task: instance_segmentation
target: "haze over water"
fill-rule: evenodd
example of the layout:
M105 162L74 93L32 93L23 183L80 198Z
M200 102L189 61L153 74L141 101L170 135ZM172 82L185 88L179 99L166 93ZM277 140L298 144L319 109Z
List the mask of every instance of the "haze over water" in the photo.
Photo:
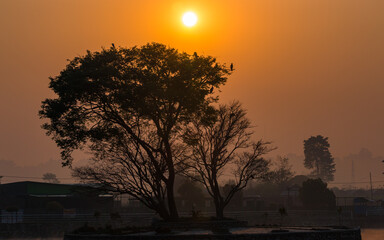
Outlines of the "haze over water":
M271 140L279 148L273 153L285 155L291 153L302 156L304 139L319 134L329 137L332 155L340 158L336 162L336 181L351 181L351 160L343 161L343 157L352 154L358 154L361 148L367 148L373 155L368 170L358 166L367 166L364 156L355 161L355 181L366 181L371 170L375 181L383 181L384 165L379 161L384 155L383 139L384 71L382 65L384 61L384 16L382 12L384 4L383 0L320 0L310 1L302 0L280 1L275 0L207 1L148 1L100 1L2 0L0 4L0 93L0 160L11 161L22 167L40 164L59 157L58 150L54 143L40 127L42 122L37 115L42 100L54 94L48 89L49 77L57 75L67 64L66 60L85 53L87 49L94 51L112 45L129 47L155 41L169 45L183 51L215 56L221 62L234 63L235 71L221 93L221 102L226 103L234 99L240 100L248 110L249 116L256 126L256 136ZM194 10L199 17L199 23L193 28L185 28L179 19L185 10ZM298 158L293 162L300 174L302 160ZM63 172L60 176L68 177L68 173Z

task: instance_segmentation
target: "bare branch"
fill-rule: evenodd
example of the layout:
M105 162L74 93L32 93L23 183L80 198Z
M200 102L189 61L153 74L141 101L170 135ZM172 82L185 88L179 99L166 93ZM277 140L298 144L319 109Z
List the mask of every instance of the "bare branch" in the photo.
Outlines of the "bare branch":
M250 180L263 178L268 171L270 162L261 157L273 149L269 147L270 143L260 140L254 144L250 139L253 133L251 123L246 117L246 113L238 102L234 102L228 106L224 105L219 107L216 112L216 120L207 124L198 119L192 122L186 131L184 136L184 140L189 146L190 161L185 163L189 170L185 174L197 181L203 183L209 194L212 196L215 203L217 217L222 218L224 209L236 193L246 187ZM229 191L223 193L221 182L224 175L229 175L235 180L235 184L231 186ZM195 177L196 173L199 177Z

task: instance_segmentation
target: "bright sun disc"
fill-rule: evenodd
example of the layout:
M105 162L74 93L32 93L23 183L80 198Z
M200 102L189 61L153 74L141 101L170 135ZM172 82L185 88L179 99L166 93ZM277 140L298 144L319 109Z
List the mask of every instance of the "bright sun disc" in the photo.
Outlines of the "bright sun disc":
M187 12L183 15L182 20L185 26L190 27L194 26L196 24L198 19L196 14L193 12Z

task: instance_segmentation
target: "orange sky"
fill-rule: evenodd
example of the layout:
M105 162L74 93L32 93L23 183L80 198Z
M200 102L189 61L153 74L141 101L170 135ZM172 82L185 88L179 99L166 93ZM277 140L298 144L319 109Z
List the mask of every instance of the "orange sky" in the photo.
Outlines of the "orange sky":
M236 70L221 94L222 103L235 99L240 100L249 111L249 116L255 124L257 136L272 140L278 148L275 154L303 153L303 140L313 135L321 134L329 137L332 153L336 156L344 156L350 153L358 153L362 147L368 148L375 155L384 156L384 7L384 0L258 0L218 1L130 0L0 0L0 158L20 164L32 165L58 158L58 149L40 127L42 121L38 119L37 114L42 100L53 95L48 88L49 76L55 76L65 67L67 59L84 54L86 50L98 50L103 46L109 47L111 43L126 47L153 42L160 42L190 53L197 52L201 54L216 56L220 62L234 63ZM182 27L181 14L189 9L195 11L199 17L199 23L193 28ZM384 167L378 163L376 169L378 178Z

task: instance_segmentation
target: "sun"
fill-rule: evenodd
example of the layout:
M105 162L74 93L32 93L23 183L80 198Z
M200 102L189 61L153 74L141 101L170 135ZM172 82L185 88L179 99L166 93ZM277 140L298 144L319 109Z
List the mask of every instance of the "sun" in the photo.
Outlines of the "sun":
M190 11L185 13L184 12L182 19L183 22L185 26L189 27L193 27L197 23L198 19L197 15L194 12Z

